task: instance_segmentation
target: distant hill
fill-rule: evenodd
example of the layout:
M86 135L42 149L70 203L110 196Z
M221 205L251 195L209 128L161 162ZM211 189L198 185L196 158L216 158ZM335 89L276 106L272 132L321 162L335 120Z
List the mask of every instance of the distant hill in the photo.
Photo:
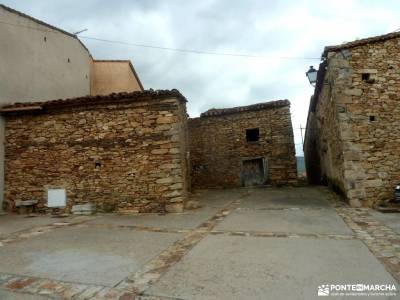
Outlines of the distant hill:
M297 171L299 175L304 173L306 172L305 169L305 160L303 156L296 156L297 164Z

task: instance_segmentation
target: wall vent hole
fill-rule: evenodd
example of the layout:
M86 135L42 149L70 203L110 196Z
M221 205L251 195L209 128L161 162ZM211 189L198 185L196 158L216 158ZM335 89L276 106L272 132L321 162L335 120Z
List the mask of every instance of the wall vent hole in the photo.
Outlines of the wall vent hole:
M375 116L369 116L369 120L372 122L376 120Z

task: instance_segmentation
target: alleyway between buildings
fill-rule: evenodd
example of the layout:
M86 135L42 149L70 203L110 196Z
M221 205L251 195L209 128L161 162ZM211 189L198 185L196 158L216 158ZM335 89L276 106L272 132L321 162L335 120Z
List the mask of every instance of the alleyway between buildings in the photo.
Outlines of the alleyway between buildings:
M0 299L125 299L159 300L165 299L317 299L317 287L324 284L394 284L399 288L400 272L400 222L395 217L360 208L350 208L327 189L322 187L300 187L296 188L261 188L247 189L201 190L194 193L193 198L200 201L202 207L179 214L155 214L133 215L101 214L93 216L78 216L63 218L44 216L31 217L12 215L0 215ZM388 297L377 297L377 299L396 299Z

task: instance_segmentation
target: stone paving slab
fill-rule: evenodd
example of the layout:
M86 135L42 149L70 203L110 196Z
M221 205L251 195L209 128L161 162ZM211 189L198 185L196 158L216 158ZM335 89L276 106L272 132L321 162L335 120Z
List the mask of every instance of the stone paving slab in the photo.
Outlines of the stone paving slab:
M138 226L155 227L167 229L194 229L200 225L219 210L219 208L204 207L199 209L193 210L180 214L171 214L159 215L155 214L133 215L115 215L117 214L102 215L95 219L86 223L89 225L103 225L126 226Z
M150 261L139 271L129 276L116 287L116 288L135 292L141 294L157 281L174 265L178 262L195 246L222 221L239 205L240 201L241 200L237 199L224 207L193 231L186 234L183 238L176 242L170 247L166 249L157 257Z
M252 210L239 208L231 214L221 223L216 228L216 230L241 231L261 231L278 232L297 233L308 234L312 233L319 234L339 234L346 235L354 233L346 225L333 208L317 209L297 209L265 210Z
M113 286L130 274L136 271L150 259L157 255L163 250L179 239L183 235L174 233L165 233L147 232L121 228L116 229L94 228L76 225L72 227L60 228L55 231L43 234L37 237L0 247L0 272L75 282Z
M355 240L328 240L267 238L215 236L207 236L177 264L173 267L145 293L187 299L270 299L274 300L301 299L320 299L317 295L317 288L319 284L348 283L372 283L397 284L393 278L369 251L362 242ZM390 299L383 296L377 299Z
M400 213L384 213L377 211L371 210L370 212L373 217L384 224L389 227L398 234L400 234Z
M64 218L57 218L47 215L39 215L35 217L30 217L26 215L6 214L4 215L0 215L0 238L19 232L29 230L35 227L38 227L46 225L50 225L54 223L67 222L71 223L78 222L85 220L91 219L93 217L81 216L71 216Z
M48 279L43 279L35 277L29 277L25 276L4 274L0 273L0 277L9 276L7 281L0 283L0 291L4 291L5 295L11 294L11 300L13 295L19 299L25 297L29 299L37 297L37 299L63 299L84 300L131 300L136 299L136 294L129 291L121 290L110 287L95 285L87 285L83 284L59 281Z
M114 214L104 215L99 215L99 217L88 222L89 225L103 225L126 226L135 226L150 227L168 229L195 229L225 206L237 198L247 194L247 190L237 189L231 190L199 190L192 196L192 200L198 200L201 208L192 210L188 210L183 213L177 214L166 214L162 215L156 214L126 215L118 215Z
M323 188L307 187L302 187L300 188L262 188L252 189L250 192L251 196L244 199L241 204L242 208L260 209L265 208L307 208L313 208L330 207L330 203L328 199L329 195L329 192Z
M244 188L237 189L212 189L198 190L194 191L192 195L191 194L191 199L197 200L203 205L209 207L213 207L222 208L232 201L239 198L243 199L250 194L249 190Z
M51 298L43 296L36 295L32 295L19 293L15 293L11 291L1 290L0 288L0 299L3 300L50 300Z
M345 206L341 206L336 208L339 215L343 218L346 223L355 233L357 238L365 243L370 250L385 266L390 273L400 282L400 235L373 217L371 209L361 208L356 209Z

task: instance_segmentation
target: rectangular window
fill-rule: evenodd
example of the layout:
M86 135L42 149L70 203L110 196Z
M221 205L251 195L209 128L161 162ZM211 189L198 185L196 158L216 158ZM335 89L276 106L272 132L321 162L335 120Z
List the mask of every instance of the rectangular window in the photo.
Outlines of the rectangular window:
M249 142L254 142L259 141L259 128L254 128L252 129L246 129L246 141Z
M371 83L375 83L376 75L377 74L367 73L362 73L361 76L362 81L368 83L373 84Z
M369 81L370 79L370 74L368 73L363 73L361 74L362 76L362 81Z

